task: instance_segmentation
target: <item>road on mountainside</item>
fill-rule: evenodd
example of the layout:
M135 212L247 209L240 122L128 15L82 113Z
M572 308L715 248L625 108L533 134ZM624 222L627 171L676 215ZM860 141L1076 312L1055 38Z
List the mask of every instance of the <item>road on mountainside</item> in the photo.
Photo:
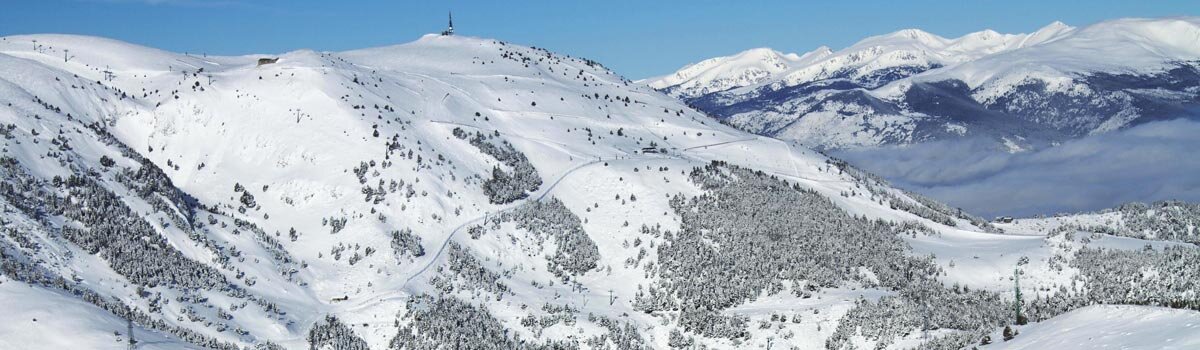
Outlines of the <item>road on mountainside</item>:
M408 293L404 292L411 281L421 276L439 261L449 244L457 234L470 225L481 222L492 215L498 215L510 211L531 200L541 201L566 177L578 170L610 159L597 159L580 164L560 174L554 181L539 191L540 193L523 200L513 202L498 211L487 213L482 216L471 219L455 227L428 260L425 265L407 278L399 290L391 291L362 299L352 306L337 309L341 312L356 311L381 302L407 297Z
M728 144L749 141L753 141L759 138L755 137L754 138L750 138L734 140L705 145L695 146L684 148L681 150L683 151L694 150L692 149L706 148L712 146L718 146Z
M436 264L440 260L449 244L460 231L469 226L486 220L490 215L498 215L516 208L530 200L542 200L548 195L568 176L578 170L604 161L621 159L642 158L652 159L660 156L636 154L619 157L600 158L580 164L564 172L533 196L524 200L514 202L495 212L488 213L462 223L455 227L440 244L437 250L419 270L407 277L399 289L378 294L355 300L353 306L336 307L333 309L343 312L360 310L382 302L408 297L407 290L411 282L421 276ZM551 140L542 139L501 132L507 136L513 136L545 144L553 144L563 152L582 159L591 158L573 154L565 144ZM436 78L427 75L415 73L408 73L410 75L428 79L448 87L466 96L470 96L467 92L458 87ZM683 151L752 140L756 138L749 138L681 148ZM632 124L639 127L656 138L663 137L650 130L644 125L637 123L629 115L619 114ZM431 120L432 123L455 125L480 129L479 126L450 121ZM541 112L547 115L575 118L588 118L584 116ZM685 155L664 155L669 158L688 159L699 159L695 157L689 157ZM500 111L514 113L529 113L529 111ZM664 138L664 143L671 147L676 146Z
M618 158L600 158L576 166L564 172L557 177L555 181L544 187L536 197L530 196L529 198L511 203L504 208L493 213L488 213L481 217L474 218L455 227L439 247L438 250L425 266L409 277L405 281L401 288L406 288L409 282L423 274L439 260L449 243L452 241L453 237L469 225L482 221L491 215L496 215L513 210L530 200L541 201L548 195L568 176L580 169L608 160L615 160ZM754 138L744 140L738 140L722 142L708 145L695 146L690 148L694 148L705 147L744 141L754 140ZM645 158L656 158L658 157L641 156Z
M564 143L546 139L530 137L522 135L504 132L494 129L488 129L478 126L465 123L441 120L430 120L429 123L452 125L467 127L475 129L487 131L490 130L500 133L501 135L524 139L546 144L552 144L560 146L559 150L572 156L584 159L591 158L571 152L568 148L570 146Z
M566 177L572 173L582 168L601 162L603 159L589 161L576 166L559 175L555 181L542 189L540 194L535 197L531 196L523 200L512 202L504 208L493 213L485 213L484 216L478 217L463 223L453 229L439 247L437 252L431 257L426 265L405 280L402 289L407 287L408 283L421 275L425 272L439 260L449 243L453 240L454 236L460 232L467 226L484 220L492 215L498 215L516 209L530 200L541 201L547 195Z
M566 177L583 168L607 161L622 159L632 159L627 157L610 157L608 158L601 158L583 163L569 169L561 174L553 181L533 195L526 199L514 202L497 211L488 213L482 216L471 219L455 227L428 260L424 266L406 279L399 290L384 293L361 299L351 307L338 308L339 312L356 311L381 302L407 297L408 293L403 292L413 280L421 276L436 264L444 253L449 244L459 232L463 231L468 226L481 222L492 215L498 215L510 211L531 200L540 201L550 194ZM637 155L633 158L662 159L656 156L642 155ZM441 122L449 124L468 125L450 122ZM712 146L717 144L697 146L697 147Z
M728 141L705 145L694 146L683 148L682 151L686 151L730 144L734 143L752 141L760 138L778 142L784 145L787 151L788 160L793 170L793 174L768 170L761 170L772 174L813 182L826 183L853 183L853 181L847 180L819 179L811 178L800 175L799 169L796 165L794 154L794 150L790 144L786 141L770 137L762 136L757 137ZM699 161L703 161L702 158L684 155L680 157Z

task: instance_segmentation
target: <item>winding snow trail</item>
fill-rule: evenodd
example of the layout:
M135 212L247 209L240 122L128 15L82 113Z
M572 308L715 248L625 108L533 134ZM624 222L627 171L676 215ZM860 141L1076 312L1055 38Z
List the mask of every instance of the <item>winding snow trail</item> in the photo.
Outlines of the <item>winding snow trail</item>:
M434 255L425 266L409 277L404 282L401 289L405 289L412 280L420 276L436 263L440 258L448 245L459 232L468 225L484 220L493 215L499 214L513 210L530 201L530 200L539 201L543 200L561 181L574 172L582 168L599 163L605 159L597 159L581 164L569 169L557 177L555 181L542 189L540 194L535 197L531 196L523 200L513 202L504 208L493 213L485 213L483 216L474 218L455 227L439 247L438 251Z
M565 179L579 170L600 163L614 160L671 158L696 161L703 163L709 161L696 155L687 154L685 151L754 140L758 137L754 138L726 141L683 148L678 155L641 154L637 153L625 156L601 157L577 165L558 175L554 180L525 199L513 202L494 212L489 212L459 224L448 234L425 264L417 271L405 279L400 288L357 299L351 304L332 305L326 303L327 309L314 313L300 322L310 328L319 320L319 316L325 314L337 314L357 312L385 302L404 299L410 296L409 283L423 275L440 261L450 243L464 228L483 221L492 215L497 215L513 210L530 201L542 201ZM767 137L785 144L788 149L789 160L793 168L794 174L768 171L777 175L815 182L850 182L843 180L824 180L801 177L796 167L791 147L785 141ZM479 128L468 124L444 121L430 121L434 123L460 125L468 127ZM514 135L538 142L547 142L544 140ZM285 339L291 341L301 339L303 334L296 337ZM598 292L586 292L590 296Z
M402 289L407 288L407 285L414 279L420 276L436 263L440 258L448 245L456 235L464 228L469 225L483 220L494 214L499 214L513 210L531 200L537 201L541 201L557 187L566 177L583 168L608 160L615 160L620 158L599 158L596 160L592 160L569 169L558 176L554 182L540 190L536 198L532 196L526 199L511 203L504 208L493 213L487 213L483 216L474 218L455 227L439 247L438 251L434 255L425 266L406 279L402 285ZM736 142L749 141L747 140L734 140L707 145L695 146L690 148L695 148L713 146ZM656 157L635 157L638 158L658 158Z
M721 142L712 144L695 146L684 148L683 147L682 151L687 151L702 148L706 148L712 146L717 146L734 143L750 141L757 140L757 138L747 138L745 139L741 139Z
M513 210L531 200L541 201L565 178L578 170L607 160L603 158L586 162L569 169L558 176L554 182L540 190L536 196L531 196L526 199L514 202L495 212L490 212L462 223L454 228L446 238L439 246L437 250L424 266L406 279L399 289L365 298L351 306L337 309L339 313L358 311L382 302L404 298L411 294L407 291L410 282L422 275L438 262L454 237L466 227L484 220L491 216Z
M570 151L570 145L564 143L546 139L525 136L482 127L465 123L441 120L430 120L429 123L451 125L466 127L487 131L489 130L497 132L502 135L512 137L533 141L545 144L552 144L558 146L554 148L573 157L584 159L590 158L590 156L586 156Z

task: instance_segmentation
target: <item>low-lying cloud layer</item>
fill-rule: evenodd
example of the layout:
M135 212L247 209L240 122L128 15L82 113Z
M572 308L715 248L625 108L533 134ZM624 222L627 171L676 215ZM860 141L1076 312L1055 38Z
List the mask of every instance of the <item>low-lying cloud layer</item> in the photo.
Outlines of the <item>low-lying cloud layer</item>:
M885 177L898 186L919 192L974 213L988 217L1004 215L1021 216L1097 210L1133 201L1151 201L1169 199L1200 201L1200 121L1180 119L1169 121L1150 123L1117 132L1084 138L1041 150L1012 154L1000 150L993 140L942 141L912 146L841 152L834 155L859 167Z

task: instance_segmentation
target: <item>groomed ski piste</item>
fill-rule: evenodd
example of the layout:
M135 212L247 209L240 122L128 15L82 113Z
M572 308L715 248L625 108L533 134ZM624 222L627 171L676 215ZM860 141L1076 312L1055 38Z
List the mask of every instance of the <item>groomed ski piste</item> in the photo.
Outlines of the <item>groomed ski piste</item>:
M141 311L160 326L136 325L139 349L216 346L309 348L312 329L333 316L371 349L389 348L422 294L457 299L482 308L504 326L506 336L534 342L566 341L583 348L620 348L615 331L603 319L629 326L648 348L671 348L677 312L639 312L634 301L643 290L662 280L651 267L665 238L648 235L643 226L678 232L682 223L670 204L673 196L693 197L705 192L688 174L717 160L759 171L823 196L852 216L928 226L933 234L903 235L911 256L931 256L944 273L938 281L1012 296L1014 268L1027 295L1046 295L1071 279L1077 271L1052 267L1064 250L1093 245L1125 250L1158 249L1177 243L1109 237L1047 235L1049 230L1015 229L1002 233L962 216L936 221L900 208L932 208L901 191L840 168L833 159L788 142L746 133L720 123L651 88L628 80L592 61L491 39L429 35L408 44L343 52L296 51L282 54L227 57L173 53L102 38L66 35L26 35L0 38L0 122L6 126L3 158L47 188L74 175L90 177L153 228L139 239L198 263L185 276L227 287L190 287L179 282L148 285L131 280L128 257L112 255L113 245L90 251L64 235L64 226L91 232L90 223L64 212L30 210L14 196L5 196L0 250L7 261ZM0 278L0 348L124 348L125 319L63 289L6 275ZM803 297L782 290L719 312L748 319L745 336L733 339L684 332L688 340L711 348L824 347L855 303L897 295L894 291L851 283ZM1038 348L1050 341L1063 349L1120 346L1159 348L1196 343L1195 330L1174 320L1197 320L1197 312L1142 306L1093 306L1020 327L1022 335L1004 346ZM599 254L594 267L563 279L548 261L557 244L504 217L531 203L558 200L574 215ZM476 136L496 146L508 143L534 166L541 184L515 200L499 203L480 187L497 173L518 168L470 142ZM500 293L462 278L463 251L484 275L499 275ZM950 331L912 329L886 348L920 347L925 338ZM1108 322L1121 327L1076 330L1076 321ZM851 339L853 347L870 348L880 341L859 335ZM6 170L5 184L20 191L18 170ZM569 321L526 321L555 315L565 305ZM409 231L424 252L414 254L404 240ZM90 209L96 202L67 196L69 203ZM171 327L195 332L187 338L164 330ZM318 348L352 348L332 341ZM468 232L476 226L487 232L475 238ZM772 322L780 314L800 321ZM259 65L260 57L279 61Z

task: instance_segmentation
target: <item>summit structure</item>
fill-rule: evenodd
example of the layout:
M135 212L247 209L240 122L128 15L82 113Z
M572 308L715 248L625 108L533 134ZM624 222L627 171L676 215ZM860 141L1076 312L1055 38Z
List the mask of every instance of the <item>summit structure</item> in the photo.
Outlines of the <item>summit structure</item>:
M441 35L445 36L449 36L454 34L454 30L452 16L452 12L448 13L448 25L447 29L442 32Z

